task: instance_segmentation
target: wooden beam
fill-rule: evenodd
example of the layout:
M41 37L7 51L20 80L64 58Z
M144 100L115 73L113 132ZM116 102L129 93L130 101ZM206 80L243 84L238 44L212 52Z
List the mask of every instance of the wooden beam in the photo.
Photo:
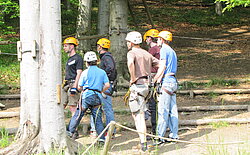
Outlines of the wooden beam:
M19 117L20 115L20 113L18 112L0 112L0 117L1 119L4 118Z

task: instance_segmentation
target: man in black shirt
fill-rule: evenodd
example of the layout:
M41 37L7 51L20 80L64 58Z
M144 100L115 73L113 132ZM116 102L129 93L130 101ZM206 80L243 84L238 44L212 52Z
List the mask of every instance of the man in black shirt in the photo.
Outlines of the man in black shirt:
M75 48L78 44L78 40L76 38L72 37L69 37L65 39L63 43L64 45L64 50L68 55L69 56L68 60L66 64L66 72L64 86L63 88L65 93L67 93L68 94L63 94L62 97L65 97L65 101L64 105L65 107L68 105L72 115L73 116L76 110L78 102L80 97L80 93L78 93L77 87L80 76L83 70L83 60L81 56L77 54Z
M105 38L102 38L98 40L97 45L97 50L100 55L101 62L100 63L99 67L105 71L109 79L110 84L110 88L104 92L102 94L103 98L102 96L103 109L106 117L106 125L107 125L112 121L114 121L114 112L112 106L112 94L115 89L115 85L116 83L115 81L117 76L116 65L113 57L109 51L108 50L110 47L110 42L109 40ZM91 119L91 132L95 131L93 119Z

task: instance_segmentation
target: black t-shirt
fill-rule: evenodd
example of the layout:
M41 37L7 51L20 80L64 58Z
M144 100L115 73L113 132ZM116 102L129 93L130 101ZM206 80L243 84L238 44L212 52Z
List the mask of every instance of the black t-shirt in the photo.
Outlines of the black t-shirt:
M69 58L66 64L66 73L65 80L75 80L77 74L77 70L81 69L82 71L83 69L83 60L81 56L77 54L74 55L70 57Z

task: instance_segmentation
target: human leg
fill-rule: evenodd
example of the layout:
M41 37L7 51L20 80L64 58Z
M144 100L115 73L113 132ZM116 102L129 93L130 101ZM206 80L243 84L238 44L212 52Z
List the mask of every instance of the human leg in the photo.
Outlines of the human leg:
M171 96L170 111L170 125L171 123L170 129L172 134L169 135L170 138L178 139L179 138L178 135L178 111L176 101L176 94L175 94Z
M154 134L156 134L156 104L157 104L154 98L152 96L149 101L149 109L151 114L151 118L152 132Z
M94 138L96 138L97 134L96 136L96 130L93 116L92 115L91 113L90 118L90 128L91 126L90 131L90 136Z
M164 92L161 92L163 93L159 96L158 111L158 120L157 131L157 135L163 137L165 136L166 130L168 126L169 118L169 109L170 99L170 95Z
M67 131L68 131L73 134L76 130L76 129L79 124L81 120L84 115L84 111L80 111L80 110L81 109L77 108L76 112L75 112L73 117L71 119L69 123Z
M102 117L102 110L100 105L99 107L95 107L91 109L92 113L92 116L94 120L96 131L98 135L100 135L104 128L103 126ZM104 141L105 138L103 133L100 139L103 139Z
M112 105L112 97L107 95L107 98L102 98L102 106L105 114L106 120L106 124L107 126L110 122L115 120L114 117L114 113Z

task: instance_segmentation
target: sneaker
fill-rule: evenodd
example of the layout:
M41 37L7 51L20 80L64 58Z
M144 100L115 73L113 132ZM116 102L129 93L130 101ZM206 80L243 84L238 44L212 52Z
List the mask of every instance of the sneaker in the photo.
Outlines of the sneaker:
M114 139L115 137L115 133L113 133L111 139ZM104 136L105 136L105 140L106 138L108 133L106 132Z
M167 142L167 141L160 139L156 139L155 143L151 144L154 146L158 146L162 145Z
M96 131L90 131L90 137L95 138L97 138L97 134Z
M105 140L103 139L99 139L97 143L97 147L103 147L105 143Z

